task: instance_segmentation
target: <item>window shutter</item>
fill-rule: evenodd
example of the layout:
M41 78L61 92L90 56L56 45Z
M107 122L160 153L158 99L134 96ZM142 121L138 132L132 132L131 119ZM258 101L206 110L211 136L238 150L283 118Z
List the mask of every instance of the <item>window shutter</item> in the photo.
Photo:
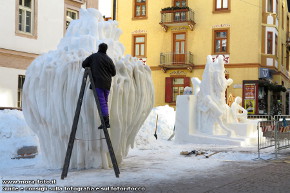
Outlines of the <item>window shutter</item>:
M186 86L190 87L190 77L185 77L184 80L184 89Z
M166 77L165 82L165 102L167 103L171 103L172 101L172 88L173 82L171 77Z

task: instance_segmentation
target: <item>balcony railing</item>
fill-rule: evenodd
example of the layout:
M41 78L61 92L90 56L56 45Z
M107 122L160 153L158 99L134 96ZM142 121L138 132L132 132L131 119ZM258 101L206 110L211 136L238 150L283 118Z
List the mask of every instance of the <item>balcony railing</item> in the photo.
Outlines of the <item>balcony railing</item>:
M193 63L193 55L191 52L187 52L182 54L178 54L174 53L170 52L172 53L161 53L160 56L160 66L165 73L167 69L174 69L185 68L189 70L190 72L192 71Z
M191 30L193 30L193 26L195 25L194 18L194 12L189 8L187 9L183 9L171 10L161 11L161 20L160 25L163 27L164 31L167 31L168 27L171 26L181 26L188 25Z

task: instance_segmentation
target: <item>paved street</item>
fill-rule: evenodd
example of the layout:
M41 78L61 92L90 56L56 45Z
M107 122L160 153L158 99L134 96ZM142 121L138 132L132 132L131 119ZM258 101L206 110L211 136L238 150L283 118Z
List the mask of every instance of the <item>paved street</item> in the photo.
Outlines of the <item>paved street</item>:
M290 192L290 164L282 161L273 161L265 162L258 161L250 164L245 162L225 162L222 166L211 171L206 171L202 174L193 175L192 178L178 180L180 181L164 182L152 187L148 187L146 192L163 193L184 193L188 192L195 193L242 193L246 192L253 193L285 193Z
M100 192L129 192L133 193L137 192L156 193L247 193L290 193L290 160L289 151L288 153L283 155L283 159L272 160L244 161L223 161L223 164L213 169L209 169L202 172L198 169L189 171L181 171L173 177L175 179L169 180L157 180L153 178L143 177L144 181L136 184L132 181L123 182L122 184L117 184L112 181L113 184L104 184L104 186L125 187L131 186L138 187L145 187L147 191L97 191ZM156 175L154 172L152 176Z

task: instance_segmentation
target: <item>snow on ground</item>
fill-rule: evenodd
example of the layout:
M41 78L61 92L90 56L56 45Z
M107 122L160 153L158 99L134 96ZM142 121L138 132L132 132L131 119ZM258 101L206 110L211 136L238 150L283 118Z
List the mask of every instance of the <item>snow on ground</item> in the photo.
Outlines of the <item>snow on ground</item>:
M61 170L51 170L44 167L41 161L41 155L36 156L34 159L9 159L14 156L17 149L23 145L38 145L37 136L27 127L21 111L9 110L0 111L0 175L2 183L0 188L7 187L4 180L17 180L13 186L18 188L37 187L41 187L43 191L49 191L48 187L53 188L59 187L59 192L68 186L81 187L87 186L96 187L101 187L118 185L127 186L140 186L153 185L161 181L172 180L199 174L200 175L202 171L217 168L224 163L237 161L253 163L254 159L258 157L257 152L257 147L243 147L191 144L180 145L175 143L174 140L168 141L173 132L175 115L174 109L168 106L155 107L150 114L136 137L135 148L130 150L129 154L120 166L120 178L115 177L113 169L106 170L102 169L77 170L69 171L67 178L64 180L60 180ZM191 151L194 150L203 151L209 154L219 152L207 159L204 155L192 156L179 155L181 151ZM273 158L273 149L270 148L262 152L263 159ZM27 185L19 184L19 180L32 180ZM158 114L157 131L157 141L154 136L156 125L157 114ZM36 180L48 180L51 184L41 184L41 182ZM27 188L25 192L29 192Z
M150 149L157 149L162 148L164 141L165 140L169 139L169 137L173 134L175 119L175 110L167 105L166 106L162 106L154 108L151 112L138 133L135 140L135 146L136 148L141 150ZM157 140L154 136L156 130ZM157 121L157 117L158 115L158 119Z
M5 161L9 160L9 158L14 157L17 155L17 149L18 149L24 146L37 146L38 144L38 139L36 135L29 129L24 119L23 113L21 111L15 110L3 110L1 111L0 112L0 153L1 155L0 160L2 164Z

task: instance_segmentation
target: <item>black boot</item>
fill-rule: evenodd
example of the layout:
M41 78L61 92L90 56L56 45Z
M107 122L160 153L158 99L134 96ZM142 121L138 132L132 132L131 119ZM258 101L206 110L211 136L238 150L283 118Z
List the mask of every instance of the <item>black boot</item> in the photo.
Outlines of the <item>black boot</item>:
M103 116L103 117L105 124L106 128L110 128L109 120L109 116ZM103 126L101 125L97 128L99 129L103 129Z

